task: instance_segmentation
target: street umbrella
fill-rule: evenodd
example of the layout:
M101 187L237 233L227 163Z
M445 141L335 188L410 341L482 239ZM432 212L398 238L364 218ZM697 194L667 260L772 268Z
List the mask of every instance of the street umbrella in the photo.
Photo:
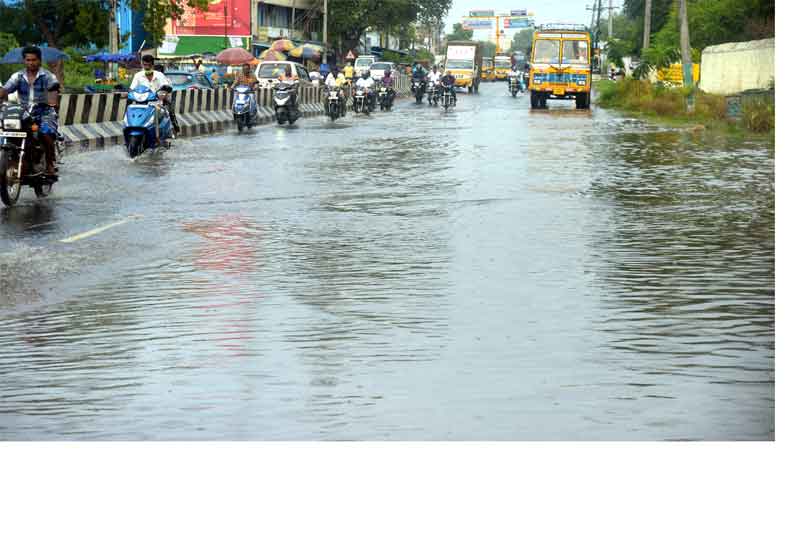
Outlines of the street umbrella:
M291 40L285 39L281 39L275 41L270 48L271 50L285 53L295 48L295 44Z
M248 51L238 47L222 50L217 56L217 61L222 64L234 66L245 64L254 59L253 55Z
M283 61L287 59L286 55L282 52L276 51L271 48L267 50L260 54L260 59L267 61Z
M66 60L70 57L65 53L57 49L49 47L41 47L43 63L53 63L59 60ZM0 60L0 64L24 64L24 59L22 53L23 48L19 47L11 50Z
M289 51L290 57L305 59L316 60L320 58L322 53L322 49L316 46L308 44L295 48Z

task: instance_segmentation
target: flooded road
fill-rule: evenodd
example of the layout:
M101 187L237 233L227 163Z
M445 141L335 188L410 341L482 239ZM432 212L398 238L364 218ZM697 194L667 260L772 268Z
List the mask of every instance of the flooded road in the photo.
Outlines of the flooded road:
M553 104L548 112L528 112L528 98L510 99L503 84L488 84L478 96L459 95L458 108L449 114L401 100L393 113L330 122L303 118L296 129L257 127L256 133L181 140L167 155L129 162L121 149L68 156L52 198L38 203L27 191L17 208L0 210L0 440L73 439L557 440L774 439L774 154L770 144L656 127L597 108L589 113L573 111L571 103Z

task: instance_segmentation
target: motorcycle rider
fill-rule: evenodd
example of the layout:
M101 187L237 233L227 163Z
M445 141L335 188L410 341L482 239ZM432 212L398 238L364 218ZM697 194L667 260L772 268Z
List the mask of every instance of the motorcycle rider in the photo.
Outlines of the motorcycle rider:
M354 77L355 71L352 61L348 61L343 71L344 76L348 81L352 81Z
M0 101L5 100L9 94L16 92L20 103L26 109L33 104L31 115L36 123L41 127L39 134L45 150L46 168L45 175L52 178L57 177L55 162L56 158L55 145L55 139L58 133L58 121L57 110L59 103L59 97L60 83L54 74L45 69L41 68L42 53L40 48L33 46L26 46L22 51L25 68L13 74L0 90Z
M370 104L370 110L374 110L374 94L372 90L375 84L375 82L371 75L369 70L366 70L362 75L356 82L356 87L364 89L366 97Z
M142 71L140 71L134 76L129 88L133 90L141 86L145 87L156 93L163 87L167 87L168 94L162 99L165 105L171 119L174 134L178 135L181 130L176 115L171 97L171 82L162 72L154 69L154 57L149 54L141 56Z
M453 99L454 104L457 105L457 98L455 90L455 82L456 80L454 76L451 72L447 71L441 79L441 83L445 86L450 88Z
M328 90L332 89L336 89L339 95L340 113L343 117L345 110L345 99L344 86L346 82L343 74L339 70L337 66L333 66L325 80L326 92L326 97L327 99ZM328 114L328 103L326 98L325 103L325 113Z
M516 77L519 83L520 91L523 95L526 89L524 77L524 71L518 66L517 62L514 61L511 67L510 77ZM508 88L509 86L509 78L508 80Z
M438 84L439 84L442 78L442 75L439 71L437 65L434 65L431 72L427 75L428 83L428 100L429 102L431 93L436 92Z
M255 75L252 73L251 64L243 64L242 71L236 74L232 87L233 88L240 86L247 86L252 90L253 106L253 118L257 117L258 113L258 105L256 101L256 96L255 92L258 87L259 82Z
M390 102L392 101L395 93L394 87L395 81L391 74L391 69L386 69L380 82L382 86L386 87Z

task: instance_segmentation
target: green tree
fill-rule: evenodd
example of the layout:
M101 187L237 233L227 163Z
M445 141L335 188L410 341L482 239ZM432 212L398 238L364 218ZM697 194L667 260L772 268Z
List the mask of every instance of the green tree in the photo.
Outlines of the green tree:
M473 37L473 30L465 30L460 22L453 25L453 32L445 37L447 41L452 41L471 40Z
M490 41L479 41L482 49L482 56L491 58L495 56L496 52L496 44Z
M205 11L209 5L209 0L131 0L131 7L135 10L143 12L144 16L143 26L145 31L150 35L155 46L161 45L165 35L165 27L168 19L176 19L182 16L186 7L195 8Z
M108 10L107 0L23 0L14 4L0 3L0 32L12 33L20 44L38 44L45 43L50 46L60 48L72 46L81 47L93 44L104 46L107 41L107 18Z
M528 28L529 29L524 29L515 34L512 41L512 45L511 49L514 51L526 53L531 49L533 37L534 29Z

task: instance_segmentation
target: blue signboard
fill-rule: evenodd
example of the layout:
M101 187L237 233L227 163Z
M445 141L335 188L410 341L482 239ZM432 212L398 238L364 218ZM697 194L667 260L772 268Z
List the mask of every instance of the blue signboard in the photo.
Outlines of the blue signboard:
M530 19L526 18L506 18L505 20L504 27L513 29L520 28L530 28Z
M493 26L493 21L489 19L463 19L462 25L465 30L486 29L491 29Z

